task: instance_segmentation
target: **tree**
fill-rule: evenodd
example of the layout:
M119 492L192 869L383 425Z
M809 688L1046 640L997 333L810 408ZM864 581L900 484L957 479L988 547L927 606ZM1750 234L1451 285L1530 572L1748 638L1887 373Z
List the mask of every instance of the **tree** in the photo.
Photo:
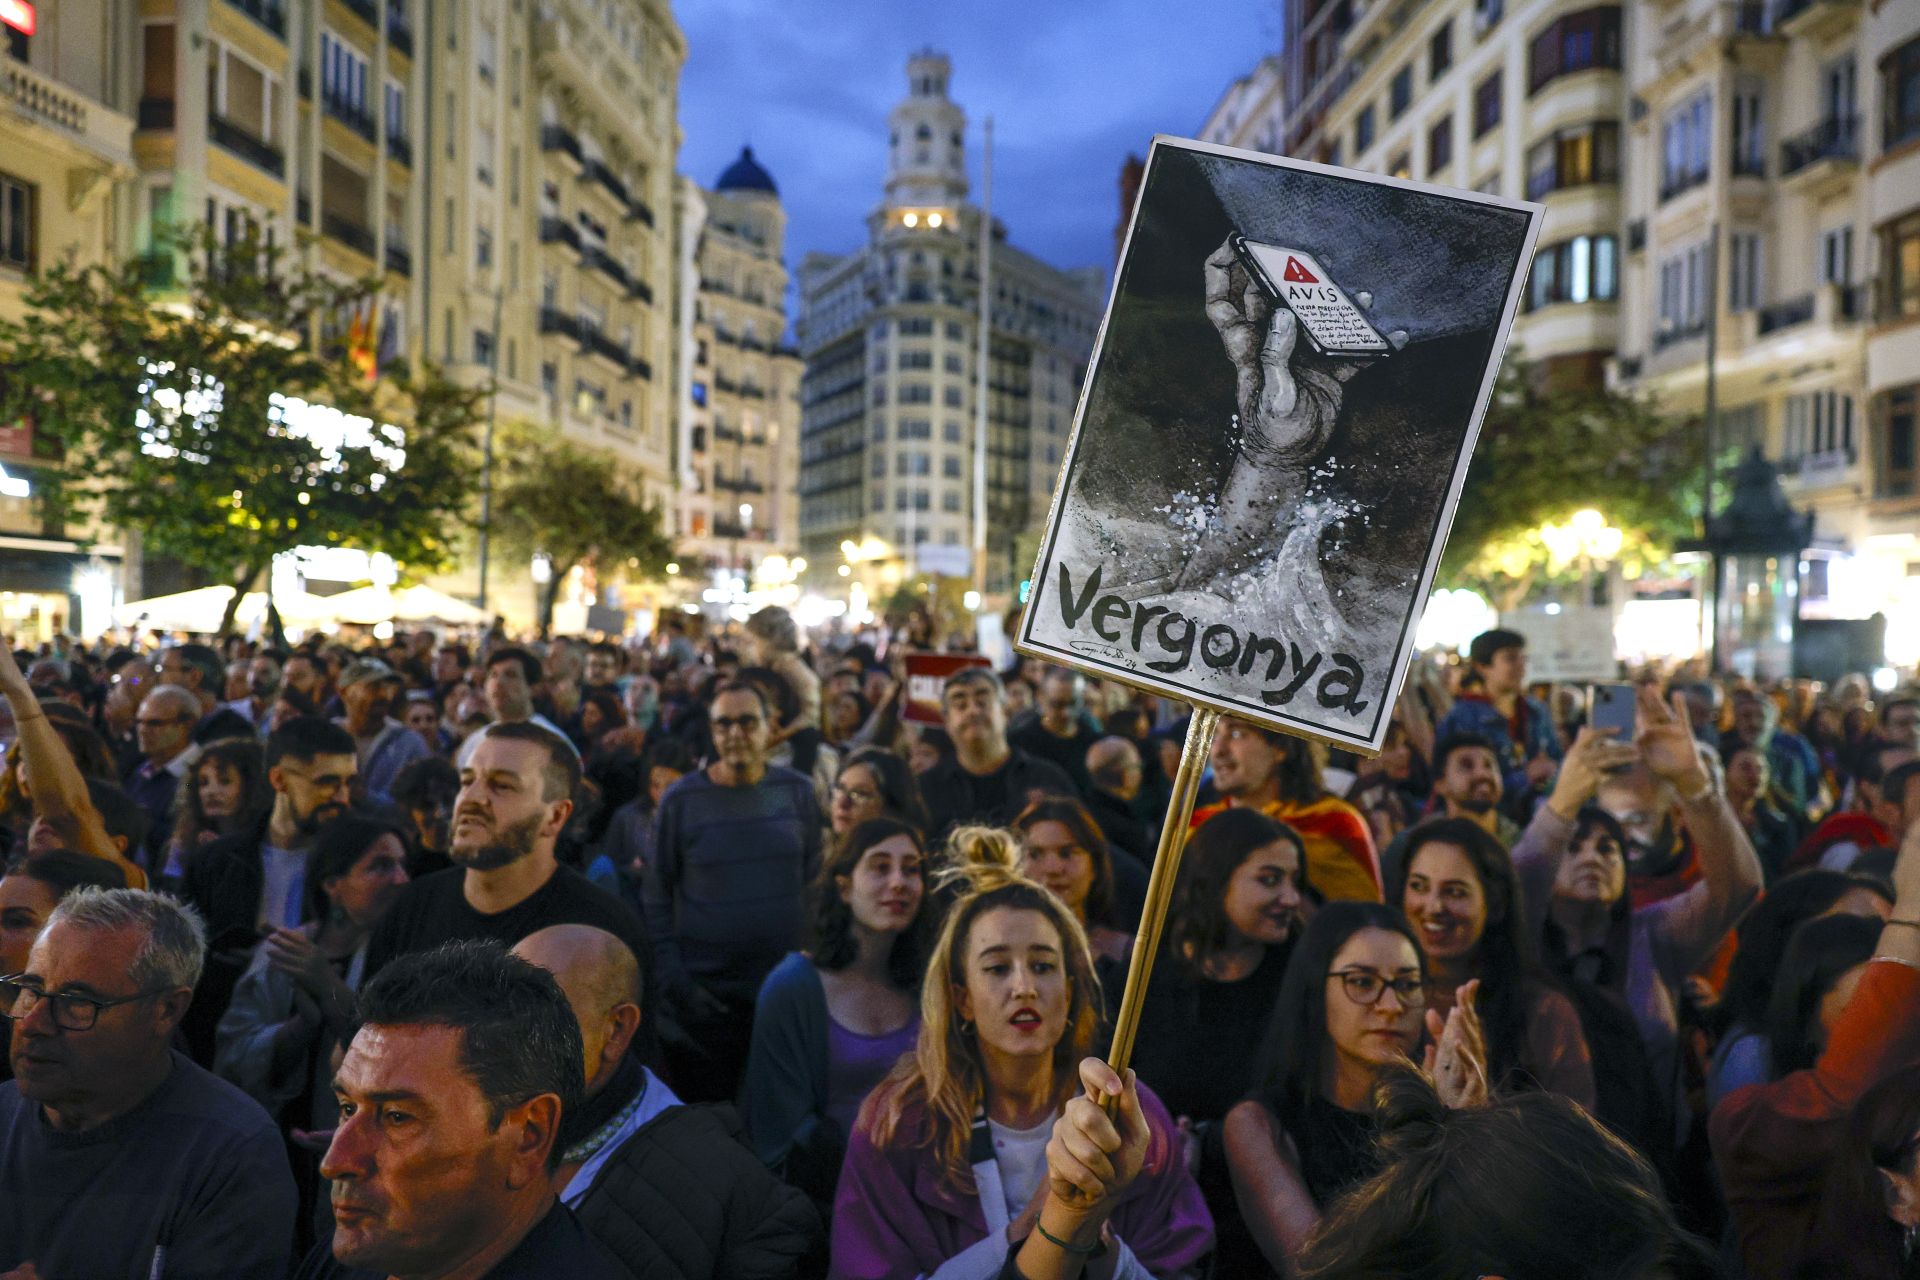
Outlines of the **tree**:
M1509 358L1502 370L1478 440L1440 570L1441 581L1477 589L1502 610L1516 608L1534 586L1565 577L1571 566L1555 559L1540 532L1547 523L1564 523L1577 509L1596 508L1624 534L1622 558L1630 562L1656 560L1698 527L1701 462L1698 433L1689 422L1661 415L1655 405L1603 389L1549 387L1527 361Z
M235 588L222 629L230 627L242 595L267 576L273 557L300 545L340 546L385 553L416 571L438 571L449 561L453 531L466 520L474 489L472 437L484 391L458 387L434 371L377 370L373 335L357 321L347 342L313 344L308 337L377 307L377 280L337 281L292 264L286 250L250 234L226 245L204 227L151 254L114 265L53 264L28 282L24 319L0 324L0 422L29 421L38 443L62 462L35 475L51 519L92 518L138 532L153 553L174 557ZM167 275L177 247L189 263L186 285L177 297L157 298L151 291L157 266Z
M559 586L576 566L592 564L603 572L623 565L641 576L659 575L676 556L671 538L664 532L661 507L646 500L639 474L601 453L589 452L562 441L535 435L525 427L505 433L503 479L494 496L494 529L509 552L526 557L544 553L550 560L550 575L538 601L540 632L547 635Z

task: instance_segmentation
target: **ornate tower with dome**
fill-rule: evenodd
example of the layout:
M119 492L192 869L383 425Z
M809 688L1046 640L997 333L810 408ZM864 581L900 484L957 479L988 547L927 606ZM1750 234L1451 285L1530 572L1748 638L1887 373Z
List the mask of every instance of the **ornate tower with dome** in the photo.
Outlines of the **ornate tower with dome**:
M780 586L799 547L798 442L800 359L786 339L788 275L782 259L787 219L774 178L748 145L707 190L683 193L682 227L696 283L689 320L679 456L678 538L683 549L682 578L712 608L707 591L720 591L719 609L727 610L735 593Z
M977 433L980 209L970 201L966 111L948 95L953 69L946 55L925 48L906 59L906 92L887 116L887 165L881 200L868 215L866 245L848 254L809 253L798 266L800 310L795 329L806 363L800 438L801 547L812 585L835 595L855 584L876 609L902 587L971 577L973 452ZM992 327L987 375L988 594L1002 603L1017 591L1029 545L1020 537L1044 520L1106 292L1102 268L1057 269L1014 247L997 217L992 228Z

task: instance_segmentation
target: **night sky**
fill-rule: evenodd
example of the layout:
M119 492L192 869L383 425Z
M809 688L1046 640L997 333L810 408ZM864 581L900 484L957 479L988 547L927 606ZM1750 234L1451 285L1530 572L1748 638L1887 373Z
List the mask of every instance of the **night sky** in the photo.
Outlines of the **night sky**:
M968 165L978 200L980 122L989 113L995 121L994 209L1016 245L1057 266L1111 265L1119 169L1129 150L1143 156L1154 132L1193 136L1228 84L1279 44L1280 0L1213 0L1198 6L1163 0L963 0L942 5L915 0L687 0L674 6L690 46L679 95L684 140L678 168L708 187L747 142L778 184L789 218L786 259L794 267L810 249L845 253L865 241L864 218L883 197L888 111L905 93L908 54L930 44L953 60L950 95L966 112Z

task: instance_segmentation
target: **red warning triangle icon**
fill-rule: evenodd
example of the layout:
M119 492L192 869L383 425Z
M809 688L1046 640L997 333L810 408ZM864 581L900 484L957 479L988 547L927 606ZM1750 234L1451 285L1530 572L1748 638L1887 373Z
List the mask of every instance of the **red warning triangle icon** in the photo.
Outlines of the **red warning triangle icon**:
M1303 266L1296 257L1289 255L1288 262L1283 274L1283 280L1289 282L1312 284L1319 284L1318 278Z

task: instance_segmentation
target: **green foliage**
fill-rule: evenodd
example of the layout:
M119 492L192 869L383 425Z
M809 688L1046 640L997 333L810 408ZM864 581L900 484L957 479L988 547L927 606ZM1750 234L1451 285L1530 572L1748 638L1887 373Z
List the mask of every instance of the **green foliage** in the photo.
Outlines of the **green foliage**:
M493 531L509 553L525 558L542 551L552 560L552 575L539 603L541 633L547 632L558 587L575 566L592 563L603 575L621 570L640 576L658 576L677 556L658 504L647 501L639 474L602 453L590 452L523 427L506 432L501 457L502 478L494 495Z
M372 382L352 368L342 344L314 345L308 337L373 299L377 281L340 282L308 271L256 236L223 245L204 227L177 244L189 267L184 288L157 296L150 286L171 278L172 250L109 266L51 265L28 282L25 319L0 326L0 422L25 418L64 465L37 470L36 487L53 519L95 518L139 533L148 552L176 558L236 587L235 599L261 577L275 555L300 545L346 546L387 553L417 572L445 567L454 529L464 521L475 489L471 439L484 392L458 387L430 369L416 377L399 368ZM292 397L370 419L338 449L294 435L277 397Z
M1661 415L1653 405L1600 388L1547 388L1527 362L1509 357L1502 370L1481 431L1439 573L1440 584L1471 587L1503 607L1516 606L1532 586L1563 576L1570 568L1554 561L1538 531L1545 523L1564 523L1577 509L1594 508L1625 535L1622 557L1629 568L1665 557L1675 541L1697 532L1702 459L1697 423Z

